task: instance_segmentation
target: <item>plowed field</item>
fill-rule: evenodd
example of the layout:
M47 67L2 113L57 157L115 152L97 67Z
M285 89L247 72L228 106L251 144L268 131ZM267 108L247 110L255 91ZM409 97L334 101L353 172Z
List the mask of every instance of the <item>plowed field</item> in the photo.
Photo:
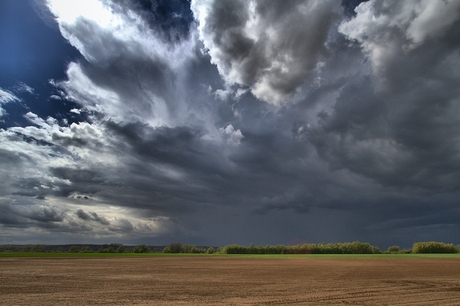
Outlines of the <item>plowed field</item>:
M460 305L460 260L455 258L360 258L275 258L185 257L143 257L139 258L64 258L60 259L34 258L0 258L0 304L5 305L197 305L201 304L216 305L423 305Z

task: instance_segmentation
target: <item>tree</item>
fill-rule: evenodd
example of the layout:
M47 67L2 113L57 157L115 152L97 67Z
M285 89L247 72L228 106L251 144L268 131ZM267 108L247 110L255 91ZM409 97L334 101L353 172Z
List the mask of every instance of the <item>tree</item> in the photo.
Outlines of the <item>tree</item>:
M441 242L429 241L431 242L417 242L413 244L413 248L412 249L413 253L457 253L460 251L452 244L448 244Z
M22 252L31 252L32 250L32 246L30 245L26 245L22 247Z
M185 249L183 250L183 245L180 243L171 243L170 246L171 253L182 253L180 252L184 251L185 254L188 251Z
M107 244L104 244L99 248L98 253L107 253L107 251L109 247Z
M46 252L46 250L45 246L40 244L37 244L32 246L32 251L35 252Z
M100 253L122 253L126 250L123 244L117 243L111 243L110 245L106 244L102 245L102 247L97 251Z
M138 245L134 247L133 252L134 253L148 253L150 252L150 248L145 245L146 244L140 244L142 245Z
M215 249L213 247L209 247L206 252L208 254L214 254L215 253Z
M67 251L67 252L72 253L77 253L79 252L79 248L76 246L71 246Z
M121 244L117 247L116 252L119 253L125 253L126 249L124 245L122 244Z
M80 251L80 253L91 253L94 251L88 246L83 246Z

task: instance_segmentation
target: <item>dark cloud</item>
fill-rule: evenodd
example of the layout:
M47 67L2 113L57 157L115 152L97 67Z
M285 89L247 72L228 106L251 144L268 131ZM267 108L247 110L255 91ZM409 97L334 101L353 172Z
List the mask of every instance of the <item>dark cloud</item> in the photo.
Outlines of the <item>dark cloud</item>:
M366 51L376 73L376 79L358 79L355 84L350 82L342 88L332 110L318 113L320 127L312 131L310 138L317 148L319 155L335 169L346 168L376 180L386 185L403 186L415 186L429 189L452 190L457 188L455 181L458 174L455 145L457 132L459 127L449 114L458 112L452 102L459 94L457 88L451 85L458 80L458 75L445 67L448 58L458 53L458 48L444 47L441 37L449 41L450 29L447 24L438 40L429 39L414 48L410 29L417 19L407 19L409 30L390 25L383 25L366 17L369 10L381 18L394 17L390 14L401 15L406 13L403 9L387 11L380 5L370 2L359 10L356 18L342 25L340 29L353 38L357 37L355 30L372 33L376 30L379 35L359 36L358 40ZM386 53L385 57L377 56L377 52L389 45L395 46L395 50ZM366 19L369 23L365 28L357 21ZM385 37L379 32L392 34ZM455 27L456 22L452 22L449 26Z
M93 221L98 222L104 225L110 225L110 223L106 218L102 217L100 217L97 213L93 212L86 212L81 209L78 209L76 212L77 216L81 219L87 221Z
M460 231L458 220L459 156L458 138L459 58L457 1L444 1L440 5L430 1L407 2L395 1L204 1L182 2L124 1L88 2L93 11L76 6L70 15L66 11L68 5L57 0L50 2L51 11L57 16L61 33L86 59L68 64L66 80L53 82L56 104L71 101L73 115L82 115L73 121L53 115L40 115L31 110L24 114L24 123L0 130L0 141L5 144L0 150L0 221L8 236L26 240L17 229L25 230L30 237L38 237L33 231L39 229L50 238L68 239L105 242L116 237L119 241L160 244L176 241L199 244L308 242L362 240L382 246L397 244L407 247L417 240L455 238ZM19 104L20 92L2 86L2 107ZM190 6L196 20L190 21Z
M42 206L28 212L25 216L32 220L38 221L41 222L59 222L63 220L63 218L62 213L59 212L52 208L44 206Z
M107 122L108 129L121 136L126 144L130 145L134 152L138 154L141 158L157 162L171 164L184 168L197 168L206 165L194 165L194 163L204 163L204 160L200 161L207 153L203 151L205 145L201 141L201 137L204 133L198 129L183 127L173 127L175 128L163 127L153 128L141 123L132 123L124 125L118 125L113 122Z
M0 209L2 213L2 223L10 227L27 227L35 225L39 227L48 227L47 223L59 223L63 221L65 214L61 211L49 206L37 204L31 201L22 201L22 205L16 205L10 202L2 201L4 203L0 203Z
M117 220L116 224L112 224L108 229L114 232L120 232L125 234L134 231L134 229L135 229L133 225L129 220L122 218Z

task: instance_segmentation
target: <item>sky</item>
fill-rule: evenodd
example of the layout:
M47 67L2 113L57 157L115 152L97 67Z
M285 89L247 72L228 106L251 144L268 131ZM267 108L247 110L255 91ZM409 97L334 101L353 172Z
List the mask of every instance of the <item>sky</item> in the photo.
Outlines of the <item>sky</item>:
M393 244L410 249L413 242L433 240L460 244L460 1L404 0L293 0L287 1L239 0L1 0L0 13L0 244L112 243L162 245L177 242L200 245L254 244L283 244L358 241L370 243L384 249Z

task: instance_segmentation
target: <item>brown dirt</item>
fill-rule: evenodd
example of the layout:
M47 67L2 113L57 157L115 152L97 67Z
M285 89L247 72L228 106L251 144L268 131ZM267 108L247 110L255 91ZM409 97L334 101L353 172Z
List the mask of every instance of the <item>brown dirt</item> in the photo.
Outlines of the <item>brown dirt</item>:
M87 258L83 259L9 258L0 259L0 300L2 305L197 305L201 304L216 305L390 305L460 305L460 259L399 258L389 259L288 258L284 259L249 258L189 257L145 257L139 258Z

